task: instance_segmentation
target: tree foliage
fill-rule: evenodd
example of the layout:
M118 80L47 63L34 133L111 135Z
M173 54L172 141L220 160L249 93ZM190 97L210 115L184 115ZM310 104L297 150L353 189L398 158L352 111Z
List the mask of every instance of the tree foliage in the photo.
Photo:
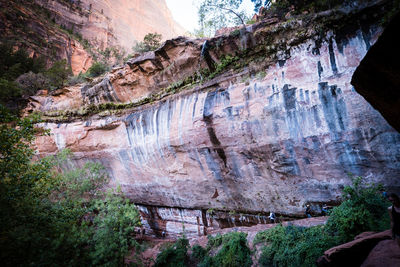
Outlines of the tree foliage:
M184 237L181 238L174 244L161 251L157 257L156 262L154 266L158 267L179 266L194 266L195 262L200 267L248 267L252 265L251 252L247 244L247 234L240 232L233 232L224 235L208 236L208 243L206 249L196 244L191 248L192 252L191 258L187 253L189 245L188 240Z
M67 79L72 73L71 67L70 67L65 59L64 59L54 63L51 67L44 72L45 75L48 79L50 84L50 88L51 90L58 89L64 86L67 80Z
M143 41L136 43L132 49L136 52L142 53L143 52L153 51L157 49L161 44L162 35L157 33L150 33L146 34L143 40Z
M243 25L249 18L244 10L239 9L242 0L203 0L200 5L198 12L199 16L199 21L200 31L196 34L206 36L212 36L215 32L217 30L224 27L230 27L239 25Z
M204 267L209 266L236 267L248 267L252 266L251 252L247 244L247 234L242 232L232 232L219 237L217 235L217 242L214 238L209 239L208 248L209 252L212 247L220 247L217 253L214 257L206 256L203 261L199 266Z
M254 3L254 10L257 14L259 10L262 6L267 6L271 4L271 0L252 0L250 1Z
M24 88L21 89L18 82L15 81L19 76L27 72L38 73L45 69L45 64L43 58L35 58L37 59L30 58L28 54L25 49L21 48L17 49L12 45L8 43L3 43L5 44L0 44L0 103L4 103L19 97L24 93Z
M156 261L154 265L154 267L183 267L187 266L187 253L189 245L189 240L184 237L182 237L174 244L168 247L162 251L157 255Z
M105 197L102 189L108 179L104 169L99 163L88 162L81 168L75 168L69 158L69 153L66 151L56 156L44 158L36 161L31 161L34 154L32 143L35 135L48 132L34 126L40 119L36 116L20 119L12 115L0 105L0 262L5 266L80 266L89 265L124 266L123 261L129 247L135 245L133 227L140 224L139 215L135 207L118 192L110 193Z
M389 224L389 217L387 216L387 208L389 205L388 201L380 194L379 194L383 189L381 185L368 184L360 177L353 177L352 180L353 181L352 186L345 186L343 194L343 200L344 200L340 206L334 208L327 223L327 228L330 232L330 233L338 236L341 242L347 242L353 239L358 234L365 231L381 231L387 229Z
M343 197L343 201L341 205L333 209L326 225L307 228L291 226L285 227L280 225L266 231L260 232L256 235L254 243L262 243L266 244L262 250L259 262L260 266L314 266L318 257L322 255L324 251L331 247L350 241L357 235L365 231L381 231L389 228L389 217L386 216L388 203L383 197L381 193L381 186L363 183L363 180L359 177L353 178L353 185L344 187Z
M45 63L43 58L30 58L26 50L22 48L17 49L12 45L8 43L4 44L0 44L0 77L9 81L13 81L22 74L31 71L37 73L44 71L45 67Z
M92 77L96 77L101 75L107 71L109 70L108 66L105 64L101 62L96 62L88 69L87 74L88 76Z

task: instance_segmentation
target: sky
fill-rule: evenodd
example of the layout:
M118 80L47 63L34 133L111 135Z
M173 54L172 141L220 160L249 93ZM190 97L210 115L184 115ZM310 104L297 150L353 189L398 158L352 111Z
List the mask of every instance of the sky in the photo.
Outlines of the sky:
M193 32L195 28L199 28L198 25L198 16L197 11L200 0L166 0L168 6L175 20L183 27L190 32ZM253 9L254 7L250 0L243 0L242 6L251 14L253 14Z

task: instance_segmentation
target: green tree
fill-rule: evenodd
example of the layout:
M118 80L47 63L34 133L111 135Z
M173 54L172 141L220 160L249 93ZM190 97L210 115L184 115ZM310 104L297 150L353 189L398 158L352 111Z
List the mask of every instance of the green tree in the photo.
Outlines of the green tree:
M183 267L187 266L187 252L189 245L189 241L185 237L181 237L176 243L171 246L168 247L162 251L157 255L156 261L154 265L154 267Z
M340 206L334 208L330 216L326 225L307 228L291 226L285 227L280 225L269 230L257 233L254 243L265 243L259 262L259 266L314 266L318 257L322 255L324 251L332 247L352 240L357 235L366 231L381 231L389 228L389 216L387 216L387 207L389 204L383 197L381 193L382 187L378 185L368 184L364 183L361 177L355 177L351 186L345 186L343 193L343 201Z
M261 6L269 6L271 4L271 0L252 0L250 1L254 3L254 11L257 12L258 12Z
M16 82L7 80L8 79L0 78L0 103L4 103L10 100L11 99L22 96L21 95L21 89Z
M34 126L40 119L36 116L20 119L12 115L0 105L0 262L5 266L79 266L90 265L123 266L123 259L129 248L135 244L133 227L140 224L139 215L134 205L125 199L120 193L104 195L103 187L109 181L104 168L98 163L88 162L81 168L74 168L69 153L65 151L54 157L49 157L36 161L32 161L33 154L32 142L37 134L47 134L47 132Z
M242 0L203 0L200 5L198 12L199 18L200 31L197 31L197 34L208 36L212 36L215 32L217 30L224 27L230 27L240 25L245 25L245 21L249 20L249 18L245 11L239 9Z
M142 42L140 42L136 43L132 49L137 52L141 53L142 52L146 52L156 50L161 44L162 35L157 33L150 33L146 34Z
M71 67L66 63L68 62L64 59L54 63L50 68L45 71L45 75L49 81L51 89L54 90L54 89L58 89L64 86L64 85L67 80L68 76L72 74L72 72Z
M124 266L124 259L126 255L131 247L138 247L138 243L134 239L133 232L134 234L135 227L140 225L140 217L138 212L134 205L120 195L120 189L117 193L109 192L104 200L97 200L94 207L100 212L95 218L94 223L95 231L91 242L94 249L92 250L91 255L92 261L95 265L112 266Z
M381 185L369 184L364 181L361 177L352 177L352 186L345 186L343 193L343 201L340 206L334 208L327 223L327 229L333 234L337 235L341 242L347 242L351 240L360 233L366 231L381 231L389 228L390 219L387 214L388 201L382 197L380 193L383 189Z
M11 43L0 44L0 103L13 102L10 101L20 97L23 91L15 80L23 73L30 72L37 73L44 70L45 64L43 58L30 58L28 54L25 49L21 48L17 49Z
M8 43L0 44L0 77L9 81L13 81L22 74L31 71L35 73L39 73L45 69L45 62L43 58L31 58L28 54L25 49L21 48L15 49L14 45Z

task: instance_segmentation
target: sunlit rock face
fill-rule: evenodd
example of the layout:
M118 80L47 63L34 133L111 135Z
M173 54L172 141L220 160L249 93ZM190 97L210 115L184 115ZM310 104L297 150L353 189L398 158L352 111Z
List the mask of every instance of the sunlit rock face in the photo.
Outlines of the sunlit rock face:
M187 32L173 18L168 8L165 0L103 0L99 1L89 0L83 0L81 5L85 8L91 7L92 14L88 18L87 27L82 27L82 34L91 38L96 38L105 43L105 44L114 38L118 41L116 44L120 45L129 51L136 41L141 41L146 34L151 33L157 33L162 34L164 40L179 36Z
M14 46L27 49L33 58L44 56L50 66L55 60L66 59L71 66L74 75L84 72L92 65L93 55L108 48L116 48L130 52L136 41L141 41L146 34L156 32L162 35L164 40L182 35L186 32L173 18L164 0L84 0L80 1L46 0L11 0L0 3L1 8L0 13L0 39L5 40L12 40Z
M262 223L266 213L272 211L282 215L303 216L305 203L310 203L317 212L321 203L337 203L343 187L351 182L348 174L361 175L369 182L379 182L394 190L400 190L400 135L349 84L353 73L366 53L383 31L376 26L364 30L358 29L339 39L329 33L321 44L309 38L290 50L290 55L263 69L262 75L246 76L234 75L217 77L217 81L127 111L121 115L101 115L42 125L52 131L52 136L38 138L37 143L40 154L53 153L60 149L69 148L74 152L78 164L91 160L101 162L107 169L114 185L119 184L128 197L138 204L149 229L159 235L164 231L180 233L183 221L191 234L205 233L208 227L221 227ZM126 90L125 100L117 99L112 94L119 95L112 78L114 72L96 85L81 91L80 104L106 101L106 97L87 97L108 93L113 101L124 102L137 97L135 89L136 83L131 83L132 91ZM169 56L162 64L153 64L150 59L140 62L159 67L148 71L132 63L120 71L130 71L145 82L165 72L164 62L175 63L174 58ZM64 109L69 104L79 106L79 101L69 102L68 98L59 95L54 97L36 96L36 110ZM174 54L182 60L199 54L201 46L191 42L185 52ZM207 209L230 212L231 223L220 213L212 224ZM174 73L195 68L192 63L187 66L176 63ZM79 88L70 88L66 94L79 99ZM146 95L149 91L143 90L142 95Z

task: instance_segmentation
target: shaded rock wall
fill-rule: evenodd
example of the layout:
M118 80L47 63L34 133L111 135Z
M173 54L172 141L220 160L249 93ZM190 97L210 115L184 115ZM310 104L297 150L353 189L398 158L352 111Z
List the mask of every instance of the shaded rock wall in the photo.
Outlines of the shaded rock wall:
M358 67L353 76L351 82L359 93L378 110L379 110L389 123L398 131L400 131L400 89L400 68L398 63L400 59L400 54L397 48L396 42L397 30L400 25L400 14L398 14L390 23L378 41L369 51Z

